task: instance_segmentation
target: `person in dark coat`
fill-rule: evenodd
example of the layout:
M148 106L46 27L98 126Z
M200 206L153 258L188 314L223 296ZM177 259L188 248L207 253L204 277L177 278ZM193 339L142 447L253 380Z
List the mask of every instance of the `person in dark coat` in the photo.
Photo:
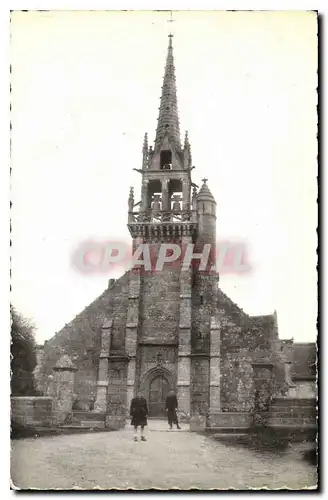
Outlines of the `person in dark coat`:
M144 428L147 424L148 409L146 400L143 396L141 392L138 392L137 396L132 399L130 408L131 424L134 428L135 432L134 437L134 441L138 441L138 433L137 435L138 428L140 425L141 433L141 441L146 441L144 434Z
M174 424L176 424L178 430L180 427L178 421L177 413L178 405L177 398L174 392L175 391L170 391L169 394L166 399L165 406L165 407L167 411L168 421L171 430L174 422Z

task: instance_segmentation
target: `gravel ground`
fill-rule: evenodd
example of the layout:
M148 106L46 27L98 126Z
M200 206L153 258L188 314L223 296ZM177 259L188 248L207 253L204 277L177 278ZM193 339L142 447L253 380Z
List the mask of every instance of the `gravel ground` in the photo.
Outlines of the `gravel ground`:
M113 432L64 435L16 440L12 441L11 478L14 487L24 489L134 489L143 490L155 488L160 489L226 489L231 488L238 489L259 488L276 489L283 488L298 489L315 487L317 481L316 468L301 459L301 454L292 451L280 456L267 453L259 453L244 448L221 443L210 437L191 433L184 426L182 430L167 431L166 423L152 421L146 432L147 442L134 442L131 428Z

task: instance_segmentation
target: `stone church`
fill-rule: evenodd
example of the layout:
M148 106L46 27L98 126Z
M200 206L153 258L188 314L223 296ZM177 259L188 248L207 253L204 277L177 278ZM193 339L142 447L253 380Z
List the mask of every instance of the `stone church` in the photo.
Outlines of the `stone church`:
M293 361L284 341L279 341L276 313L266 316L250 317L220 290L218 276L212 269L215 257L216 229L216 203L205 178L200 188L193 183L191 147L187 133L181 145L172 39L170 34L155 141L150 147L146 133L143 144L140 199L136 199L131 187L127 210L127 224L134 250L141 244L148 244L153 255L158 255L161 243L174 243L182 247L192 243L200 253L206 244L212 245L207 268L202 270L197 266L165 265L162 270L133 268L117 280L110 280L108 289L40 349L37 376L38 387L45 394L49 393L53 367L61 356L68 355L76 369L74 393L74 408L105 415L106 423L121 420L123 426L132 397L140 389L148 400L150 417L164 416L164 401L169 389L176 390L181 418L203 415L209 427L241 427L250 425L254 409L261 394L269 406L271 396L286 396L292 385Z

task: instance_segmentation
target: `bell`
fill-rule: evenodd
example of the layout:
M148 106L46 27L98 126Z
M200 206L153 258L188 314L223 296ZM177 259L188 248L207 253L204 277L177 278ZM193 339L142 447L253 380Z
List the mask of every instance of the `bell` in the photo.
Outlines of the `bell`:
M180 212L181 210L180 199L181 201L180 197L174 196L174 200L172 210L175 212Z
M152 209L154 212L162 210L161 209L160 197L155 195L154 200L152 204Z

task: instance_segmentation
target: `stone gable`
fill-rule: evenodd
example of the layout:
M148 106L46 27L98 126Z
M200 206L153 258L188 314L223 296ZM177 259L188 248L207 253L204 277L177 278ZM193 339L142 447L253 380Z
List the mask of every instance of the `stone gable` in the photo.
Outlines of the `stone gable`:
M114 334L113 339L114 347L122 347L122 334L124 333L127 296L128 275L126 274L113 283L93 302L80 313L69 323L44 345L42 359L42 365L38 371L37 378L38 386L44 394L48 393L52 378L52 371L58 360L64 355L68 355L77 368L75 388L75 392L78 399L86 403L93 401L96 395L96 387L100 349L100 334L102 326L109 317L114 316Z

